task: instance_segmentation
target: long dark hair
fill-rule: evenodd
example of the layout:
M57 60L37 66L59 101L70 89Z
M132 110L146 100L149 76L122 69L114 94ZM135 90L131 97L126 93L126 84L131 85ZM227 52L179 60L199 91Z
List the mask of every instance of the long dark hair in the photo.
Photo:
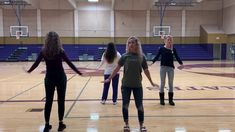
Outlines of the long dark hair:
M117 55L117 52L115 46L113 42L109 42L111 43L108 43L107 48L104 55L105 58L109 64L113 62Z
M52 31L48 32L50 33L47 33L45 41L45 43L42 50L44 55L49 59L52 59L58 54L62 51L63 51L62 45L61 45L59 36L56 32Z

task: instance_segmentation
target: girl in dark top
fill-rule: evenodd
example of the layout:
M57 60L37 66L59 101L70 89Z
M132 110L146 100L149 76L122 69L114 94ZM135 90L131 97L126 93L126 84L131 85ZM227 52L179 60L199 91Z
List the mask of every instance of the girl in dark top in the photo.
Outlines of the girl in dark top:
M144 115L143 98L142 77L141 73L142 71L143 70L148 79L153 86L157 85L152 81L148 67L147 62L144 56L143 56L141 44L138 38L137 38L133 36L128 38L126 46L126 53L122 55L119 61L117 66L109 77L104 81L102 82L107 83L111 81L112 79L118 72L123 65L124 67L124 72L123 76L121 89L122 93L122 109L123 117L125 124L124 128L124 132L129 132L130 130L129 123L128 108L129 106L131 93L133 93L136 106L138 113L138 117L139 121L140 129L141 132L145 132L148 130L143 126L144 120Z
M173 101L173 94L174 96L173 89L174 69L175 68L174 65L173 60L174 62L174 56L178 62L181 66L178 68L182 69L183 67L183 63L179 57L175 48L173 48L173 37L169 35L164 37L164 41L165 45L159 49L158 53L152 61L153 62L152 64L159 59L160 55L161 56L160 69L160 76L161 82L159 95L160 97L160 103L161 105L165 105L164 98L164 91L166 75L167 73L168 77L169 90L168 92L169 104L174 106L175 104Z
M60 38L56 32L49 32L46 37L44 46L40 52L36 60L29 70L27 72L29 73L33 71L39 64L44 58L46 65L46 73L44 81L45 86L46 98L45 108L44 113L45 123L44 132L47 132L53 127L49 124L51 111L53 100L54 92L56 86L58 98L58 108L59 124L58 131L63 131L66 127L66 126L63 122L64 113L65 105L65 96L66 90L67 78L62 65L62 60L64 60L77 74L81 75L81 73L72 63L69 59L64 51L60 42Z

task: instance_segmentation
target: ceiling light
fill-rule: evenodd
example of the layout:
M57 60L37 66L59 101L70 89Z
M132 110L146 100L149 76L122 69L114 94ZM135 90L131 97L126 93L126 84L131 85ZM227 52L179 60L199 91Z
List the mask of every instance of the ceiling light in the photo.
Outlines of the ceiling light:
M176 2L171 2L170 4L171 6L175 6L176 4Z
M10 1L4 1L5 6L6 5L9 5L10 3Z
M88 2L98 2L98 0L88 0Z

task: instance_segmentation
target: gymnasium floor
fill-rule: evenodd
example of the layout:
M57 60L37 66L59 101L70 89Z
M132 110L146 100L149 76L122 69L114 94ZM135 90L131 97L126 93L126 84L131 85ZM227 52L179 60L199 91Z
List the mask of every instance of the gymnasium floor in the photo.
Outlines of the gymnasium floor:
M171 106L167 103L164 107L159 104L158 90L152 87L143 73L144 100L145 116L145 125L149 132L228 132L235 131L235 68L233 62L225 61L184 61L186 68L182 70L175 68L175 78L174 82L175 90L175 100L176 106ZM30 74L25 73L21 67L30 67L33 62L0 62L0 132L38 132L43 130L44 123L43 110L45 97L44 92L44 83L43 83L45 68L45 64L41 62L37 69ZM123 132L123 123L121 109L121 103L120 82L119 85L118 105L113 105L111 100L104 105L100 104L100 99L102 92L102 83L99 82L103 80L102 71L95 73L94 69L100 62L75 62L74 64L79 68L81 68L90 74L96 76L79 76L74 74L67 64L63 64L66 70L68 81L67 85L66 102L65 117L64 121L67 125L66 132ZM131 131L135 132L139 131L136 107L133 100L129 108L130 123ZM57 104L55 100L51 116L52 132L56 132L58 127L57 108ZM159 61L149 68L153 79L155 83L159 84ZM109 95L109 99L111 99L112 89L110 87ZM177 61L174 66L178 66ZM55 93L54 100L57 98ZM122 79L122 71L121 76Z

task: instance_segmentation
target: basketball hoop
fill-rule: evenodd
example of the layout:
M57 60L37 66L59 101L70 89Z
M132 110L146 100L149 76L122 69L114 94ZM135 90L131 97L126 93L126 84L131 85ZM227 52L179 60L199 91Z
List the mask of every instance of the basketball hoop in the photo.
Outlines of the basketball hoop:
M17 40L20 39L20 36L17 35L16 38Z
M164 35L165 37L164 32L165 31L159 31L160 38L163 39L164 39Z
M154 26L153 29L153 34L154 32L153 36L157 36L161 38L162 39L164 39L164 36L169 35L170 35L171 27L169 26Z
M21 32L19 31L17 31L16 34L16 38L17 40L20 39Z
M20 37L28 37L29 33L28 32L28 26L10 26L10 35L11 37L15 37L16 39L20 39Z

